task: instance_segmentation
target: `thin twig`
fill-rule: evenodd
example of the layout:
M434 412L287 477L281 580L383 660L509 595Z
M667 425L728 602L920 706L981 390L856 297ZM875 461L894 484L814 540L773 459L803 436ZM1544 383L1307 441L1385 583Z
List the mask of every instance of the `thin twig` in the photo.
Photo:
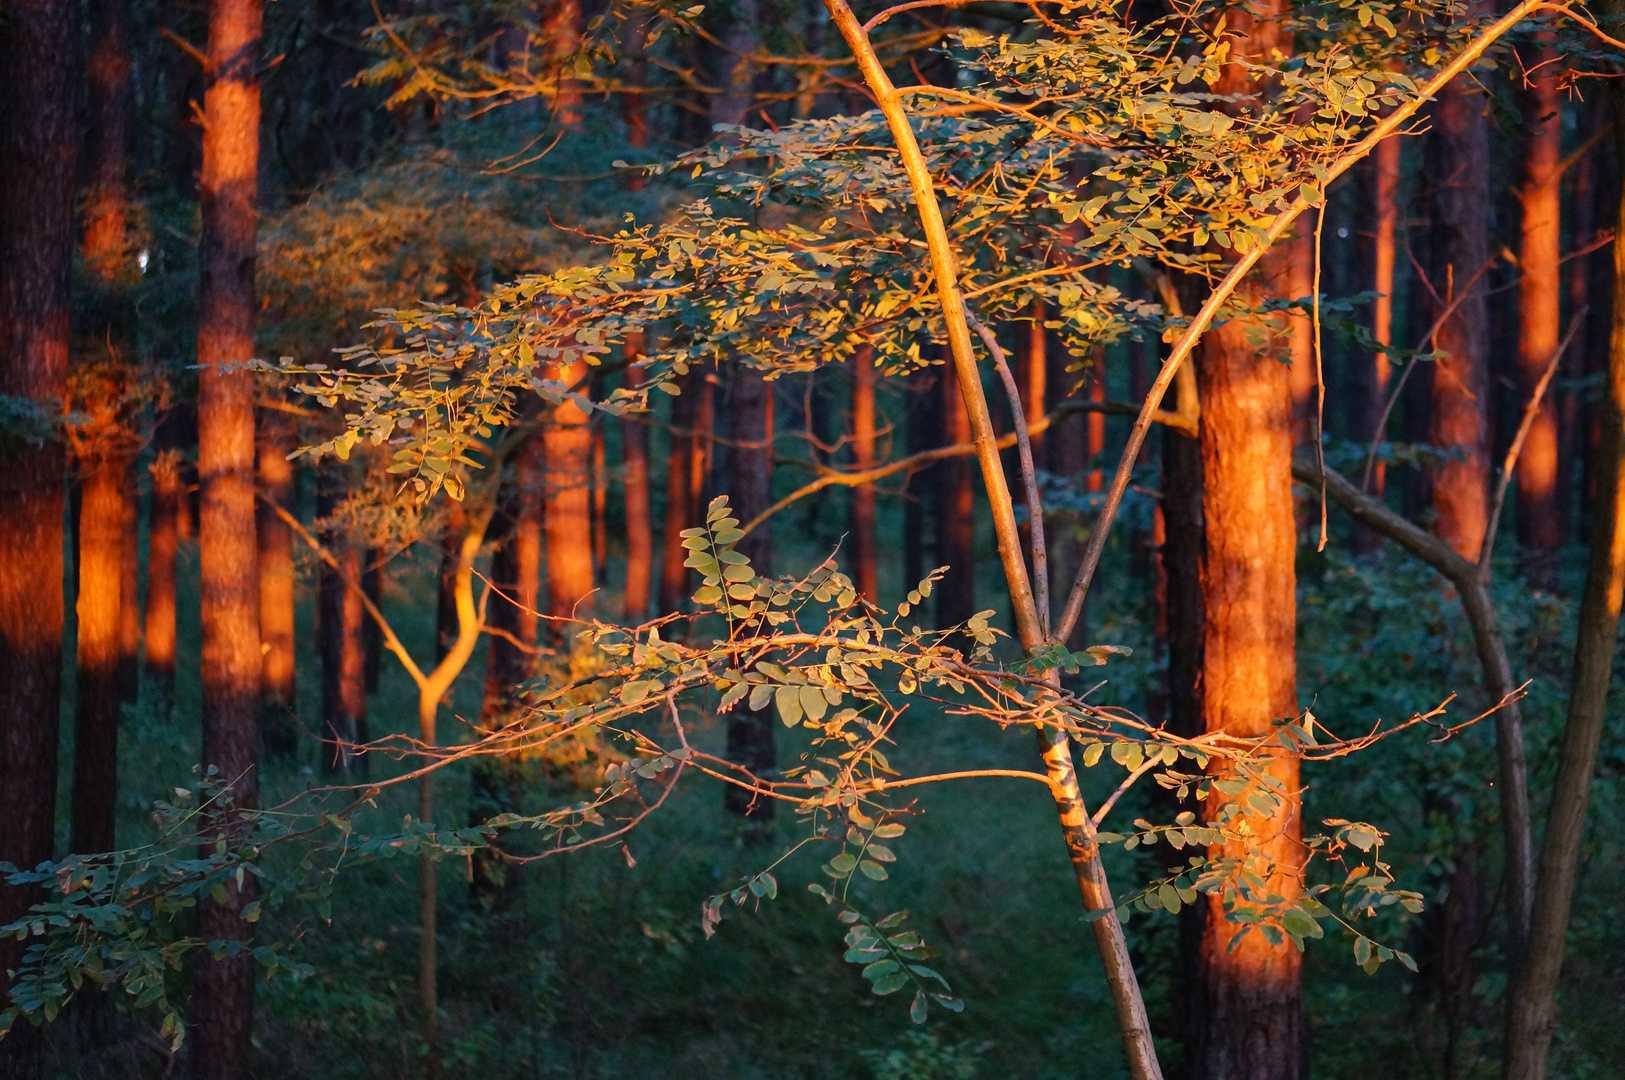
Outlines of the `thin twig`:
M1495 539L1509 484L1524 442L1538 413L1543 396L1557 370L1560 360L1583 322L1587 308L1583 307L1572 315L1569 328L1552 355L1526 406L1520 425L1507 453L1492 503L1479 559L1479 575L1485 582L1489 580Z

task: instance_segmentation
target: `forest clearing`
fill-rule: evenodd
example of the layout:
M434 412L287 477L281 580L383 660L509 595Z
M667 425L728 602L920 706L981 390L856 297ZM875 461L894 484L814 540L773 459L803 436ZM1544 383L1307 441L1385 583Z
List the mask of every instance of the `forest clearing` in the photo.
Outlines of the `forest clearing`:
M28 1080L452 1077L1292 1080L1362 1076L1579 1080L1625 1073L1621 709L1614 678L1625 554L1625 3L1333 0L718 1L442 0L4 0L0 13L0 831L0 1077Z

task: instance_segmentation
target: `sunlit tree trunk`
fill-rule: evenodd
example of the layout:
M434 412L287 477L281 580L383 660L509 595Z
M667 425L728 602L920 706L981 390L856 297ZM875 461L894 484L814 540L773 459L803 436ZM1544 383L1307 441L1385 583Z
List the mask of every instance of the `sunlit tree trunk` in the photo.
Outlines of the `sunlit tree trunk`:
M1447 355L1434 364L1430 442L1436 449L1456 451L1461 456L1431 469L1432 500L1437 534L1468 559L1476 559L1484 536L1488 510L1488 317L1482 276L1467 294L1467 289L1490 255L1488 122L1484 115L1485 98L1477 82L1463 75L1438 96L1427 171L1432 185L1432 239L1431 284L1441 300L1435 301L1433 319L1444 313L1441 304L1458 304L1436 335L1436 350Z
M557 88L551 104L555 121L562 126L575 127L581 123L581 85L575 74L574 61L581 44L582 13L580 0L550 0L545 9L542 28L549 68L557 80Z
M125 477L129 452L110 445L81 456L81 491L77 561L79 588L76 607L78 638L77 693L71 850L85 854L113 851L117 798L119 703L118 682L123 533L125 514ZM117 431L104 431L114 441Z
M607 513L608 482L606 441L604 428L601 424L591 426L591 531L594 567L596 579L601 582L606 578L608 566Z
M1291 390L1294 446L1311 446L1316 436L1317 411L1312 318L1308 312L1295 309L1285 316L1284 359L1290 362L1289 378ZM1294 235L1277 246L1271 257L1285 263L1281 294L1282 298L1295 300L1309 297L1313 294L1314 252L1313 222L1307 216L1300 218Z
M11 0L0 37L0 90L7 104L0 112L0 307L0 392L31 402L47 417L62 409L69 344L69 275L73 250L78 5L56 0ZM62 546L64 451L57 440L17 447L0 477L0 697L0 860L29 868L51 857L56 795L59 693L64 610ZM0 1045L0 1074L31 1080L38 1061L39 1033L20 1024ZM37 898L36 891L0 885L0 920L15 921ZM9 981L4 973L19 966L26 942L0 941L0 993Z
M1104 477L1102 466L1105 447L1105 414L1099 411L1092 411L1085 414L1084 420L1085 428L1084 459L1086 470L1084 487L1087 492L1098 493L1103 489ZM1105 349L1100 346L1093 350L1092 366L1089 370L1087 391L1090 402L1097 405L1106 401Z
M1521 198L1523 217L1519 253L1518 364L1523 377L1522 398L1527 400L1555 351L1560 339L1562 98L1559 84L1564 69L1546 34L1542 44L1526 57L1529 72L1524 119L1528 133ZM1564 539L1558 488L1558 403L1555 395L1545 395L1517 462L1517 529L1519 541L1532 557L1531 567L1540 577L1551 573L1550 559Z
M149 513L148 574L145 620L145 668L157 689L166 708L172 697L175 666L176 626L175 592L179 518L183 512L180 463L177 450L161 450L149 468L152 479Z
M938 627L945 628L961 624L977 611L975 596L975 511L974 464L969 457L952 457L937 465L936 534L936 559L949 567L933 594L937 599L935 615ZM939 383L945 442L952 446L971 442L971 432L954 368L950 365L942 368L943 375Z
M254 375L241 365L255 356L253 329L262 12L260 0L212 0L209 21L203 143L201 236L198 255L201 282L198 346L201 605L202 760L229 789L235 808L257 805L260 677L257 560L254 483ZM206 953L196 958L193 977L193 1067L200 1080L248 1076L255 962L247 951L215 961ZM256 891L250 876L241 887L228 884L225 903L207 897L200 902L199 931L204 940L242 940L251 928L238 914ZM231 818L224 815L218 825L231 834Z
M1246 737L1268 736L1274 720L1297 714L1295 674L1295 523L1290 471L1294 420L1290 341L1275 340L1262 348L1247 332L1282 328L1235 318L1207 331L1198 361L1202 502L1202 634L1199 701L1203 731ZM1192 1072L1202 1080L1299 1080L1307 1074L1300 952L1289 940L1276 945L1227 916L1218 896L1208 897L1201 941L1202 996L1199 1028L1193 1034ZM1214 847L1209 856L1243 857L1268 883L1269 891L1291 900L1301 888L1302 845L1297 757L1287 751L1264 751L1260 767L1281 786L1280 806L1268 821L1239 816L1249 791L1230 796L1214 788L1205 810L1207 821L1249 822L1253 836ZM1230 15L1233 54L1245 57L1292 51L1292 40L1279 26L1282 4ZM1285 295L1293 282L1291 245L1266 255L1254 298ZM1219 92L1254 95L1270 91L1250 81L1245 68L1227 67Z
M1509 996L1502 1074L1505 1080L1544 1080L1557 1017L1557 997L1590 791L1607 709L1622 601L1625 597L1625 288L1625 251L1616 243L1613 251L1615 276L1611 344L1605 395L1599 407L1601 423L1595 517L1589 566L1581 604L1570 699L1540 859L1525 960L1515 973ZM1625 141L1625 92L1614 88L1616 154ZM1616 0L1606 10L1617 18L1623 6ZM1622 199L1617 225L1625 229L1625 203Z
M545 520L548 596L549 634L554 642L568 646L574 639L573 629L563 620L592 617L593 565L590 522L590 462L591 444L590 419L572 399L548 411L543 440L546 465ZM549 378L571 385L585 373L584 363L549 372Z
M647 431L640 417L630 416L621 419L622 470L627 548L626 576L623 597L623 618L629 623L640 623L648 614L652 573L652 533L650 505L648 443ZM642 369L630 366L627 370L627 385L634 388L642 383ZM626 349L628 358L641 356L643 345L640 334L636 341L627 340Z
M1394 344L1394 305L1400 182L1403 142L1395 136L1380 143L1369 160L1369 191L1372 220L1371 254L1372 260L1372 290L1377 294L1372 309L1372 336L1381 347ZM1386 433L1377 429L1385 423L1383 415L1391 389L1391 359L1380 346L1372 350L1369 369L1360 372L1355 384L1361 393L1352 436L1359 442L1384 441ZM1358 554L1369 555L1381 546L1381 534L1357 524L1352 533L1352 544ZM1368 492L1382 498L1386 488L1386 462L1379 457L1373 462Z
M748 523L771 505L772 461L772 439L774 427L773 386L758 372L741 364L735 368L730 381L730 433L733 444L728 451L729 473L725 487L739 521ZM772 710L756 712L737 708L728 716L727 757L758 776L767 777L775 766L774 728L778 722ZM749 837L759 838L773 815L773 800L757 800L743 788L725 785L725 806L733 812L747 816ZM735 545L760 576L772 577L771 520L762 522Z
M873 468L876 460L875 372L872 348L865 344L853 355L851 396L854 466L859 471ZM875 489L871 483L852 488L850 507L852 558L858 592L871 603L878 602L875 523L876 504Z
M295 585L291 530L268 506L260 506L257 519L260 626L262 646L262 732L266 750L273 755L292 755L298 743L294 714L296 686L295 643ZM282 508L293 510L296 497L294 467L286 456L297 448L288 415L273 409L261 410L257 448L259 485L264 497Z
M333 553L339 565L337 570L324 564L318 574L318 599L317 642L321 660L323 729L322 765L325 771L347 778L362 775L365 759L356 749L366 738L365 652L363 642L364 607L361 594L348 584L361 581L363 573L363 549L355 537L346 535L342 523L331 521L348 495L349 470L343 462L324 462L318 472L317 518L330 522L321 535L324 546Z
M688 430L695 422L699 392L698 379L692 374L681 380L682 391L672 402L670 443L666 463L667 473L665 517L663 535L663 559L660 589L660 610L667 613L679 610L686 595L686 550L682 546L681 531L692 524L696 516L690 497L693 439Z
M139 595L139 494L137 486L135 454L127 456L123 485L120 569L120 608L118 638L119 655L117 680L118 698L121 703L134 703L139 695L139 664L141 617Z

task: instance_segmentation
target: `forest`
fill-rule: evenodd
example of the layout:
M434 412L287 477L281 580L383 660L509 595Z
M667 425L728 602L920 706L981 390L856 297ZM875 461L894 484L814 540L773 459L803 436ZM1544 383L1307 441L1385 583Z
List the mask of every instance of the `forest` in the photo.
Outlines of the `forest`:
M1584 1080L1624 1074L1624 720L1614 681L1625 550L1625 0L715 0L0 0L0 844L0 1077L11 1078L983 1078Z

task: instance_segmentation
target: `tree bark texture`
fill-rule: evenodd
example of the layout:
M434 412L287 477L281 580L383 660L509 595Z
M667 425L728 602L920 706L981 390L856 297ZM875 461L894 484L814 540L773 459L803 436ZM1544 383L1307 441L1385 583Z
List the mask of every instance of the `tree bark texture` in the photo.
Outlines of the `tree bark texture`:
M501 595L494 593L488 602L488 620L499 632L488 639L487 678L481 723L497 726L511 712L513 689L530 677L534 668L534 654L527 649L535 644L539 623L538 610L543 523L543 490L548 481L542 441L540 436L532 436L514 453L511 488L505 501L511 526L492 559L492 579Z
M446 519L442 527L436 615L436 643L435 658L437 665L453 647L458 634L458 618L455 593L455 584L460 555L460 548L466 529L466 513L462 502L451 502L446 508Z
M1290 475L1294 419L1291 338L1278 319L1249 327L1250 320L1234 319L1206 331L1197 363L1203 491L1203 630L1200 703L1204 731L1252 737L1270 734L1273 720L1296 715L1295 592L1296 527ZM1307 1073L1301 954L1289 940L1273 946L1256 930L1235 941L1246 926L1228 919L1218 896L1208 899L1201 946L1203 1004L1190 1062L1200 1080L1301 1080ZM1269 890L1291 900L1302 888L1301 798L1296 755L1265 751L1261 768L1278 786L1279 808L1269 821L1241 816L1239 798L1212 789L1205 817L1250 826L1254 838L1216 846L1209 855L1242 857L1268 882ZM1242 57L1292 51L1292 38L1279 26L1285 5L1272 3L1230 15L1233 54ZM1253 297L1284 296L1293 285L1293 246L1289 244L1264 255ZM1269 94L1238 65L1229 65L1217 87L1222 94ZM1262 349L1248 340L1248 329L1265 331L1269 343Z
M607 473L607 452L604 426L598 424L591 427L591 538L596 579L601 581L606 577L608 564L607 511L608 480Z
M650 480L647 431L640 418L634 416L621 419L622 475L627 545L626 575L623 596L623 618L630 624L640 624L648 615L652 575L652 532L649 484ZM630 366L627 370L627 384L634 387L642 383L642 369ZM642 355L642 343L628 340L626 347L628 358Z
M88 96L85 174L88 180L84 201L84 225L83 248L85 267L100 284L109 285L131 276L128 239L130 201L127 183L127 163L130 138L131 63L128 38L128 9L126 0L105 0L89 7L91 37L87 56Z
M772 504L772 447L774 427L773 386L758 372L741 364L734 369L730 382L730 434L728 492L735 517L748 523ZM772 709L759 712L737 709L728 715L727 756L759 777L769 776L776 765L774 733L778 721ZM773 818L774 800L755 798L743 789L731 784L724 787L726 809L747 818L747 836L760 839L767 824ZM769 519L739 540L734 548L747 557L759 576L772 576L772 545Z
M1526 145L1521 200L1523 216L1519 251L1518 364L1522 378L1522 399L1527 401L1557 347L1560 339L1562 102L1559 82L1564 70L1547 34L1526 61L1530 69L1525 104ZM1546 395L1542 402L1517 461L1517 532L1519 543L1535 558L1531 568L1541 577L1552 568L1545 565L1564 539L1559 503L1558 402L1555 395Z
M593 566L590 520L591 419L571 399L550 410L543 432L543 450L546 462L545 523L548 593L549 636L556 642L568 646L574 636L568 623L559 620L592 616ZM584 374L584 363L549 372L549 377L570 386Z
M139 499L135 455L127 456L123 480L120 567L120 605L119 612L117 692L120 703L134 703L139 695L139 665L141 618L139 591Z
M854 467L860 471L873 468L876 458L875 372L872 348L864 344L853 355L851 395ZM853 487L850 498L850 524L854 577L858 592L871 603L878 603L878 584L875 529L876 495L872 483Z
M74 240L73 213L77 127L78 5L58 0L11 0L0 37L0 89L7 103L0 117L0 315L0 392L34 402L44 417L55 417L62 409L69 345L69 280ZM64 607L62 550L64 449L53 435L40 441L8 440L0 473L0 687L0 822L0 860L30 868L51 857L56 794L59 694ZM30 1080L38 1065L39 1034L20 1026L0 1044L0 1073ZM36 900L37 891L0 885L0 920L15 921ZM0 994L7 986L5 971L19 966L25 945L10 939L0 943Z
M1490 258L1490 215L1488 135L1484 96L1478 83L1465 74L1448 85L1438 98L1428 145L1432 254L1429 270L1432 288L1438 295L1431 318L1436 320L1450 303L1457 306L1437 332L1433 346L1442 356L1434 363L1429 442L1436 449L1461 455L1430 469L1435 531L1467 559L1476 560L1484 536L1488 511L1488 311L1482 278L1474 279Z
M212 0L208 31L201 194L198 444L202 638L201 656L203 760L229 788L233 807L248 808L257 805L260 677L258 590L254 481L255 451L253 374L242 365L255 354L253 335L262 10L260 0ZM233 958L198 957L193 977L193 1069L199 1080L231 1080L248 1075L256 962L246 950ZM205 898L200 905L200 934L206 940L246 939L249 927L238 914L255 893L251 876L241 888L229 885L225 903ZM232 824L228 813L219 824L229 833Z
M1203 588L1204 624L1200 684L1204 731L1252 737L1270 734L1273 720L1295 715L1295 529L1290 474L1292 422L1289 368L1248 342L1244 323L1234 320L1207 332L1199 366L1203 500ZM1301 954L1289 941L1274 947L1255 931L1233 944L1243 925L1228 920L1218 897L1210 898L1202 949L1205 998L1199 1067L1205 1080L1297 1080L1305 1075L1305 1037L1301 992ZM1267 756L1266 773L1281 786L1282 806L1271 821L1248 820L1257 839L1219 846L1209 855L1245 857L1268 879L1270 890L1290 899L1302 888L1298 873L1303 862L1297 758L1281 751ZM1233 811L1233 798L1215 790L1206 807L1208 821Z
M70 850L88 855L115 850L118 760L120 624L127 454L111 452L82 461L77 563L79 586L76 606L78 635L73 807Z
M297 746L295 635L295 578L291 530L268 506L260 505L257 518L260 629L263 653L261 672L262 696L262 734L266 751L277 756L290 756ZM287 456L297 447L289 416L272 408L260 410L257 448L259 488L265 499L292 512L297 497L294 468Z
M1619 284L1625 281L1625 251L1614 245L1615 292L1606 395L1599 406L1601 434L1590 560L1580 611L1571 694L1543 844L1526 949L1509 994L1503 1064L1505 1080L1544 1080L1557 1012L1557 996L1586 811L1604 721L1625 582L1625 298ZM1616 148L1625 136L1625 93L1614 89ZM1625 205L1622 201L1619 224L1625 227ZM1621 6L1616 0L1608 9L1617 16Z

